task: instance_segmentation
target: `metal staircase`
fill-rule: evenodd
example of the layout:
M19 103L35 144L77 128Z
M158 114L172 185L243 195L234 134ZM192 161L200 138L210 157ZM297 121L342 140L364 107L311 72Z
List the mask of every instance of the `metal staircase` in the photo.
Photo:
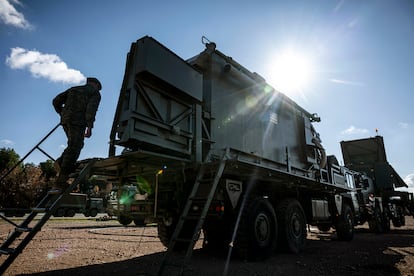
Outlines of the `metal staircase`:
M61 125L59 123L43 138L39 141L39 143L34 146L30 151L11 168L3 175L0 177L0 181L2 181L7 176L17 167L31 154L33 153L33 151L37 149L38 150L48 157L50 159L54 161L56 160L52 157L39 146Z
M57 209L62 198L69 193L83 180L89 175L94 163L98 159L91 159L81 170L80 172L71 184L63 191L49 191L39 203L36 207L32 208L30 213L25 220L18 225L0 214L1 218L15 226L14 231L10 233L8 237L0 247L0 253L8 256L0 266L0 275L2 275L28 244L35 236L40 231L42 227L54 213ZM42 218L34 220L38 214L43 214Z
M186 268L191 258L194 246L198 239L204 222L219 182L224 170L228 157L229 149L227 149L218 163L216 162L208 162L210 158L210 153L208 154L205 162L199 168L193 188L189 196L172 235L167 251L164 256L157 275L162 275L167 267L174 267L180 269L180 275L183 275ZM197 221L191 238L181 238L180 235L183 229L184 223ZM178 260L173 257L173 253L176 246L177 242L183 242L188 243L188 246L184 256L181 256ZM201 212L197 215L190 214L191 207L196 200L197 203L202 202L203 207ZM200 191L202 185L209 185L207 196L200 196ZM209 169L215 172L211 174L207 173Z
M6 240L0 245L0 255L8 255L0 265L0 275L2 275L29 243L58 208L61 200L64 196L69 194L77 185L89 175L94 163L98 159L91 159L86 161L88 162L79 163L76 172L69 177L74 178L74 179L70 185L63 191L54 190L48 191L44 197L39 202L36 207L30 209L30 212L24 220L19 224L16 223L4 216L0 214L0 218L16 227L8 236ZM31 149L24 157L4 174L0 178L0 182L4 179L31 154L36 148L50 159L54 161L52 157L39 147L61 124L57 124L54 128ZM42 217L38 217L39 213Z

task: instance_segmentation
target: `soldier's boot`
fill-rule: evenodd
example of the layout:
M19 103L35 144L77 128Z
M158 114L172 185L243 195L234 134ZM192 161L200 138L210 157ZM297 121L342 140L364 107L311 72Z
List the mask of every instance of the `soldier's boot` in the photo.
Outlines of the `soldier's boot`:
M68 185L67 181L69 178L69 176L70 170L64 167L62 167L56 180L51 190L52 193L60 193L64 191L67 187Z

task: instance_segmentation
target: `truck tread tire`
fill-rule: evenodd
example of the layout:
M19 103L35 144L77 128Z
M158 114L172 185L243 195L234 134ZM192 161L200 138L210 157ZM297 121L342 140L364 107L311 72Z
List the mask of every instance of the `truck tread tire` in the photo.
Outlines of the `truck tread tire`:
M88 215L91 217L96 217L98 213L98 210L95 208L94 208L90 210Z
M307 230L306 229L306 217L302 207L300 203L295 199L283 199L278 205L276 209L277 218L279 223L279 238L278 242L281 247L281 249L289 252L296 253L302 252L306 245Z
M120 215L118 220L121 224L125 226L129 225L132 221L132 218L129 217L124 215Z
M403 212L402 207L398 206L397 205L394 218L392 220L394 228L395 227L400 227L405 225L405 217Z
M214 252L225 252L229 245L231 238L232 233L227 224L223 222L214 221L214 223L204 225L203 230L204 235L203 248L204 249Z
M383 226L384 228L383 216L379 207L378 206L374 208L374 212L371 219L368 222L370 231L377 233L377 234L385 232Z
M76 213L75 209L70 208L68 209L67 210L65 216L68 217L74 217Z
M134 218L133 220L135 225L138 226L145 226L145 219L143 218Z
M385 233L391 232L390 231L390 227L391 229L390 224L391 224L390 219L390 215L388 210L386 208L383 213L383 219L382 217L383 223L383 228Z
M65 214L65 209L63 208L59 208L55 211L54 216L57 217L63 217Z
M238 231L238 236L236 240L236 249L239 256L244 259L251 260L258 260L267 258L273 253L276 248L278 231L278 225L276 215L272 205L266 198L256 198L249 201L244 208Z
M175 230L177 223L178 217L175 217L171 225L166 225L161 219L157 225L158 232L158 236L161 242L165 247L169 248L171 238ZM183 239L191 239L193 234L196 222L190 221L186 221L183 226L180 234L178 238ZM179 251L187 249L189 242L183 241L176 241L173 251Z
M317 226L319 231L323 232L327 232L330 231L331 227L330 225L319 225Z
M350 241L353 239L354 233L354 219L351 207L346 203L344 203L341 214L338 218L338 220L336 224L336 230L338 239L342 241Z

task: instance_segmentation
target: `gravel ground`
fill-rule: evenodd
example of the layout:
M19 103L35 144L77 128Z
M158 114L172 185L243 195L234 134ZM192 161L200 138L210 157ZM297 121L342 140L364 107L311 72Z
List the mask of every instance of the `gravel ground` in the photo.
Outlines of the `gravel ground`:
M166 249L158 240L156 227L152 226L142 227L122 226L116 221L101 221L94 219L73 220L51 219L35 237L3 275L156 275L161 260ZM399 228L392 228L391 233L381 235L369 233L367 225L358 227L353 242L341 242L336 240L335 232L321 233L314 228L308 234L308 243L304 252L296 255L277 252L267 260L258 262L246 262L235 257L231 258L228 269L228 275L376 275L414 275L414 218L407 218L406 226ZM201 240L196 245L187 275L223 275L227 252L207 252L201 248ZM0 220L0 239L4 240L13 227ZM175 275L176 273L168 271L163 275ZM0 256L0 262L4 260L6 256Z

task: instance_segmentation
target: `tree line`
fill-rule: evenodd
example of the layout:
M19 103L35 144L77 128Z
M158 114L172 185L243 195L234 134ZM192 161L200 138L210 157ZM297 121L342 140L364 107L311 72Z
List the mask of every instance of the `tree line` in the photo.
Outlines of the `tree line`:
M41 197L44 196L48 189L50 189L53 183L53 180L57 173L54 167L54 163L52 160L48 160L37 165L30 163L22 163L10 172L8 171L20 162L20 156L11 148L0 148L0 208L29 208L35 206Z

